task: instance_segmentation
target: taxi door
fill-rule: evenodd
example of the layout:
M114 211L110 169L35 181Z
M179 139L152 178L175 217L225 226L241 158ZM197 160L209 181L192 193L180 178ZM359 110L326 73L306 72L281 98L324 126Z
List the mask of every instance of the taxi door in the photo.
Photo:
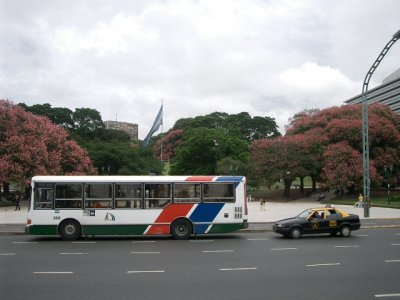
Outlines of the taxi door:
M319 233L323 232L321 228L321 222L324 221L320 218L316 218L314 217L315 211L314 213L310 215L307 219L307 221L305 225L304 223L303 229L304 233ZM322 212L318 211L320 215L320 213Z
M332 233L333 232L337 232L338 227L339 228L341 221L341 219L339 215L337 214L335 209L326 209L326 217L327 223L326 232Z
M331 222L328 216L329 216L329 213L327 209L325 209L320 212L321 218L319 224L320 222L320 232L323 233L328 233L332 232Z

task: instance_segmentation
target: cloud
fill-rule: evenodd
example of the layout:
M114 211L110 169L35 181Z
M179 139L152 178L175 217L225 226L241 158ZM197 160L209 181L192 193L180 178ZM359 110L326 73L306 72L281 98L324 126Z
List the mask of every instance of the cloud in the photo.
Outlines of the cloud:
M302 109L337 105L360 92L363 77L385 43L397 29L400 1L390 0L351 1L231 0L182 0L166 1L150 0L134 1L116 0L111 3L105 0L67 1L38 0L34 2L26 0L6 1L0 0L1 21L0 34L0 97L31 105L48 102L54 106L71 108L86 107L97 109L105 120L116 119L139 124L139 137L144 138L151 126L163 99L164 103L164 130L171 128L178 119L222 111L229 113L248 112L252 115L275 117L282 131L289 117ZM378 83L398 66L399 49L389 54L373 78L373 84Z
M340 72L340 70L327 66L320 66L316 63L312 62L306 62L296 69L293 68L286 70L279 75L279 80L282 82L285 95L290 99L301 99L310 101L308 105L313 105L317 108L325 107L337 104L341 100L347 95L356 94L360 86L359 82L354 82Z

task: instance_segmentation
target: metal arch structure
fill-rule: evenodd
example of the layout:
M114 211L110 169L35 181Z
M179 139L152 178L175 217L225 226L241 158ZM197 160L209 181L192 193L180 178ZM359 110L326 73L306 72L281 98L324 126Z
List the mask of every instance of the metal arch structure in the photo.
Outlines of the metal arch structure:
M372 75L389 50L398 39L400 39L400 30L393 35L392 39L388 42L375 61L369 70L364 80L362 91L362 133L363 161L363 183L364 205L364 217L369 217L370 201L370 183L369 160L369 151L368 128L368 101L367 92L370 79Z

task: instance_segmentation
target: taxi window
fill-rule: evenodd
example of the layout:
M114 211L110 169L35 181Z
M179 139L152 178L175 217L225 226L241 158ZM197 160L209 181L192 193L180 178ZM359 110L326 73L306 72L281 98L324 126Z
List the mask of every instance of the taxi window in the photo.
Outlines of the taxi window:
M329 219L335 219L340 215L335 211L337 210L331 209L330 210L326 210L327 216L325 216Z

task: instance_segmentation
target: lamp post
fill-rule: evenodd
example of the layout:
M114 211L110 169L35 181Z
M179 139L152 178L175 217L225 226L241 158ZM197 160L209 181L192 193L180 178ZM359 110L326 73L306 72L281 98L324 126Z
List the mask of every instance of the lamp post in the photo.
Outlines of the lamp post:
M389 206L390 204L390 179L392 175L393 167L393 165L388 165L390 166L384 166L385 180L386 178L387 188L387 202Z
M374 72L386 54L393 45L400 37L400 30L393 35L392 39L388 42L375 61L369 70L364 80L362 91L362 136L363 144L362 142L363 152L363 183L364 205L364 217L369 217L370 199L370 188L369 165L369 153L368 130L368 110L367 95L368 85L371 77Z

